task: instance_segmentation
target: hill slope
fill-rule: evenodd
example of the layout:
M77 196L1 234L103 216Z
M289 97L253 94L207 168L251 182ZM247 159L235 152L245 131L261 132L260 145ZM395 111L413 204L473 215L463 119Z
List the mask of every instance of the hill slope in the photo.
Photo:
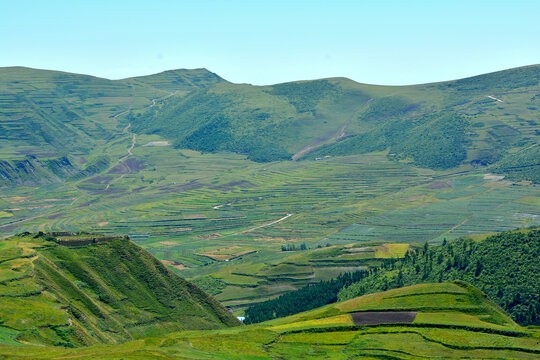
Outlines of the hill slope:
M523 325L540 325L540 285L537 280L540 276L540 269L538 265L538 254L540 250L540 230L523 230L512 232L507 232L490 236L484 240L477 242L470 239L460 239L435 247L411 253L392 264L382 271L377 272L342 290L339 297L342 300L364 294L417 283L439 281L464 280L478 287L488 294L493 300L511 314L516 321Z
M149 108L170 95L181 96L188 92L222 81L218 76L204 69L190 70L178 70L142 77L114 81L85 75L20 67L0 68L0 138L2 142L0 150L5 155L14 158L29 154L41 157L52 157L69 153L87 154L95 147L103 146L105 140L109 141L122 134L122 130L126 125L121 117L133 109Z
M83 245L86 239L94 236L83 235L67 238L65 244L81 241L83 246L61 245L52 236L23 234L0 241L0 333L8 333L10 338L25 342L72 346L119 342L150 335L156 335L175 330L202 329L217 329L238 324L237 320L215 300L194 285L184 280L170 271L151 255L125 238L103 238L102 242Z
M82 75L17 67L0 69L0 137L3 141L0 151L6 160L21 159L26 154L55 159L69 153L81 156L103 151L107 143L122 136L123 130L162 135L179 147L209 152L224 151L247 153L250 159L260 161L338 156L388 150L390 159L412 162L419 166L433 168L451 168L467 162L481 167L503 160L497 171L513 173L514 178L533 180L538 164L530 147L538 144L538 114L540 103L540 64L458 80L439 83L397 87L360 84L345 78L336 78L261 86L230 83L204 69L166 71L158 74L114 81Z
M440 246L422 249L408 248L405 257L387 259L385 263L368 271L364 271L343 275L334 281L323 282L253 305L246 310L246 322L259 322L289 315L310 308L312 303L325 304L394 288L428 282L463 280L473 284L489 295L497 304L503 308L521 325L540 325L540 286L537 280L539 276L538 255L540 248L540 231L523 229L519 231L506 232L490 236L480 242L469 239L460 239L444 243Z
M217 331L196 331L172 333L162 337L150 338L107 347L95 346L84 349L66 349L47 347L0 347L0 354L9 357L30 356L34 359L76 357L82 359L133 359L138 358L191 359L344 359L361 357L366 359L475 358L534 359L540 354L539 335L536 331L519 327L479 291L466 283L424 284L365 296L290 317L260 324Z
M132 118L135 131L161 134L170 139L179 147L211 152L224 150L248 154L254 161L268 161L289 158L336 156L371 152L390 149L390 158L411 161L420 166L432 168L450 168L466 162L485 166L496 162L512 150L523 149L538 142L538 109L540 98L540 65L535 65L453 81L431 84L398 87L366 85L340 78L294 82L269 86L256 86L221 83L193 92L186 97L173 99L162 106L136 115Z

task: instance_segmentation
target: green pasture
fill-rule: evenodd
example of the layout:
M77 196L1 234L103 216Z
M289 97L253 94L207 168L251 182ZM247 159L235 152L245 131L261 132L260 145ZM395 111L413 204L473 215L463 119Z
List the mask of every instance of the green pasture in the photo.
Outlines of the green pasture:
M303 313L259 324L219 330L200 330L176 332L115 345L101 345L72 349L58 347L25 345L13 343L13 333L0 331L0 339L8 339L0 349L0 355L10 358L29 357L36 359L51 359L73 357L84 359L147 359L159 357L165 359L269 359L273 358L296 359L345 359L353 357L372 358L414 359L423 357L452 359L475 358L536 359L540 351L538 333L531 329L519 327L497 308L481 296L477 297L479 292L465 283L445 283L441 284L424 284L366 296ZM391 300L397 297L413 298L417 308L432 302L437 293L445 298L440 301L450 308L441 312L420 310L412 324L387 324L358 326L354 325L348 312L372 309L395 311L401 309ZM486 315L492 316L497 313L498 325L486 320ZM474 306L476 311L467 310L462 305Z
M0 230L6 234L23 231L78 231L82 229L108 235L130 235L133 241L147 249L158 258L180 265L170 269L191 280L210 274L232 288L216 296L228 305L241 305L264 300L313 282L332 278L343 272L378 264L376 259L390 254L365 252L341 253L331 246L364 243L369 247L371 243L423 243L512 229L519 227L540 225L539 209L534 199L538 197L538 186L484 178L484 173L471 167L462 169L466 173L427 170L389 161L380 153L316 161L255 163L235 154L206 154L164 146L142 146L160 137L139 135L127 168L112 171L119 165L113 162L97 181L88 183L89 179L34 187L13 187L1 197L3 210L14 215L0 219ZM232 248L239 253L250 252L226 261L202 255L208 251ZM287 262L310 267L292 275L276 265ZM307 251L282 252L282 246L306 244ZM128 141L110 144L115 154L126 150Z
M538 65L440 84L397 87L371 86L340 78L261 87L232 84L203 69L170 71L150 76L114 81L79 75L22 68L0 68L0 171L8 175L0 184L0 238L25 231L89 231L106 235L127 235L183 277L195 280L238 311L248 303L261 301L314 282L330 279L344 272L380 264L381 260L404 254L398 250L342 252L344 245L357 244L359 248L393 244L413 245L540 225L539 189L534 176L537 171L537 145ZM11 275L15 278L29 269L14 261ZM296 154L295 161L285 160L284 154ZM294 246L299 250L283 252L286 247ZM234 248L234 254L225 254L227 248ZM485 96L496 96L502 103Z

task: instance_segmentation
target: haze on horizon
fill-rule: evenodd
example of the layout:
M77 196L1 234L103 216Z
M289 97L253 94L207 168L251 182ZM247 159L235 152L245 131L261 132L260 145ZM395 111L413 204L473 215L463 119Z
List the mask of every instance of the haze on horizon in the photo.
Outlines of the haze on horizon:
M330 77L347 77L359 82L384 85L404 85L451 80L540 62L540 23L536 20L540 10L540 2L532 0L506 1L493 0L438 2L413 0L406 2L386 0L375 4L361 1L335 0L330 7L326 1L296 1L292 4L283 0L261 3L248 3L236 0L230 1L120 1L112 3L100 0L82 4L58 0L45 3L40 1L5 2L0 17L0 39L2 43L0 66L23 66L87 74L113 79L152 74L171 69L204 67L233 82L263 85L289 81Z

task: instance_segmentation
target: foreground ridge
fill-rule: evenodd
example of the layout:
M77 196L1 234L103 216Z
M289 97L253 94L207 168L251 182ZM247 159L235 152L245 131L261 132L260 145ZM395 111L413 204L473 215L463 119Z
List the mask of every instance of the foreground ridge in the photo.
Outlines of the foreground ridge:
M165 359L269 359L273 358L294 359L341 359L359 357L374 359L382 358L413 359L422 357L455 358L471 357L478 358L535 359L540 353L540 335L536 330L520 327L478 290L465 282L417 285L364 296L289 317L259 324L222 330L178 332L119 345L104 347L99 345L81 349L67 349L47 347L0 347L0 355L17 358L24 353L36 359L59 358L69 356L85 359L155 358L156 354ZM375 323L359 325L357 319L362 315L369 316ZM406 311L415 313L412 317L398 319Z

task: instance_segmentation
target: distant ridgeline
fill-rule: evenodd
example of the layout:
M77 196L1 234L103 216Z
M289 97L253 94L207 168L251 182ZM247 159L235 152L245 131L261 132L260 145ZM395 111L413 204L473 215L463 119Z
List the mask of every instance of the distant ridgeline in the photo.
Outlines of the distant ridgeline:
M73 347L103 343L114 343L181 330L208 329L219 329L239 324L238 320L217 301L192 284L171 271L149 253L136 245L126 237L101 236L96 234L59 232L50 234L23 233L0 241L0 337L7 336L22 342Z
M522 325L540 325L540 267L538 261L540 250L540 230L521 230L497 234L480 241L469 239L459 239L431 247L426 244L422 250L412 250L403 258L383 263L380 268L341 276L336 280L321 282L252 306L246 310L246 322L259 322L311 309L324 304L350 299L358 296L421 283L461 280L467 281L482 290L496 303L509 313L514 320ZM312 307L314 301L316 305Z
M466 163L476 166L492 166L492 170L509 175L514 180L528 179L538 182L539 152L540 65L533 65L447 82L409 86L376 86L357 83L344 77L261 86L231 83L204 69L168 71L152 75L114 81L81 75L16 67L0 69L0 140L4 158L0 168L9 183L17 183L57 177L63 179L62 170L72 175L94 168L78 163L75 169L52 169L53 164L32 164L49 170L42 177L20 176L28 164L16 163L25 154L36 155L40 159L60 159L67 154L84 157L90 153L104 153L104 144L126 138L126 128L136 133L158 134L171 141L176 147L208 152L228 151L247 155L249 159L260 162L293 159L312 159L385 151L388 159L434 169L447 169Z
M537 114L540 108L540 66L536 65L498 72L455 81L400 87L364 85L342 78L294 82L269 86L253 86L222 82L171 100L145 111L134 111L129 115L135 131L160 134L172 140L177 147L194 149L205 152L228 151L247 154L253 161L271 161L292 158L312 159L388 150L388 159L407 161L419 166L438 169L450 168L466 162L476 166L487 166L502 161L502 165L492 169L502 172L510 171L515 179L537 179L539 161L538 152L539 126Z

